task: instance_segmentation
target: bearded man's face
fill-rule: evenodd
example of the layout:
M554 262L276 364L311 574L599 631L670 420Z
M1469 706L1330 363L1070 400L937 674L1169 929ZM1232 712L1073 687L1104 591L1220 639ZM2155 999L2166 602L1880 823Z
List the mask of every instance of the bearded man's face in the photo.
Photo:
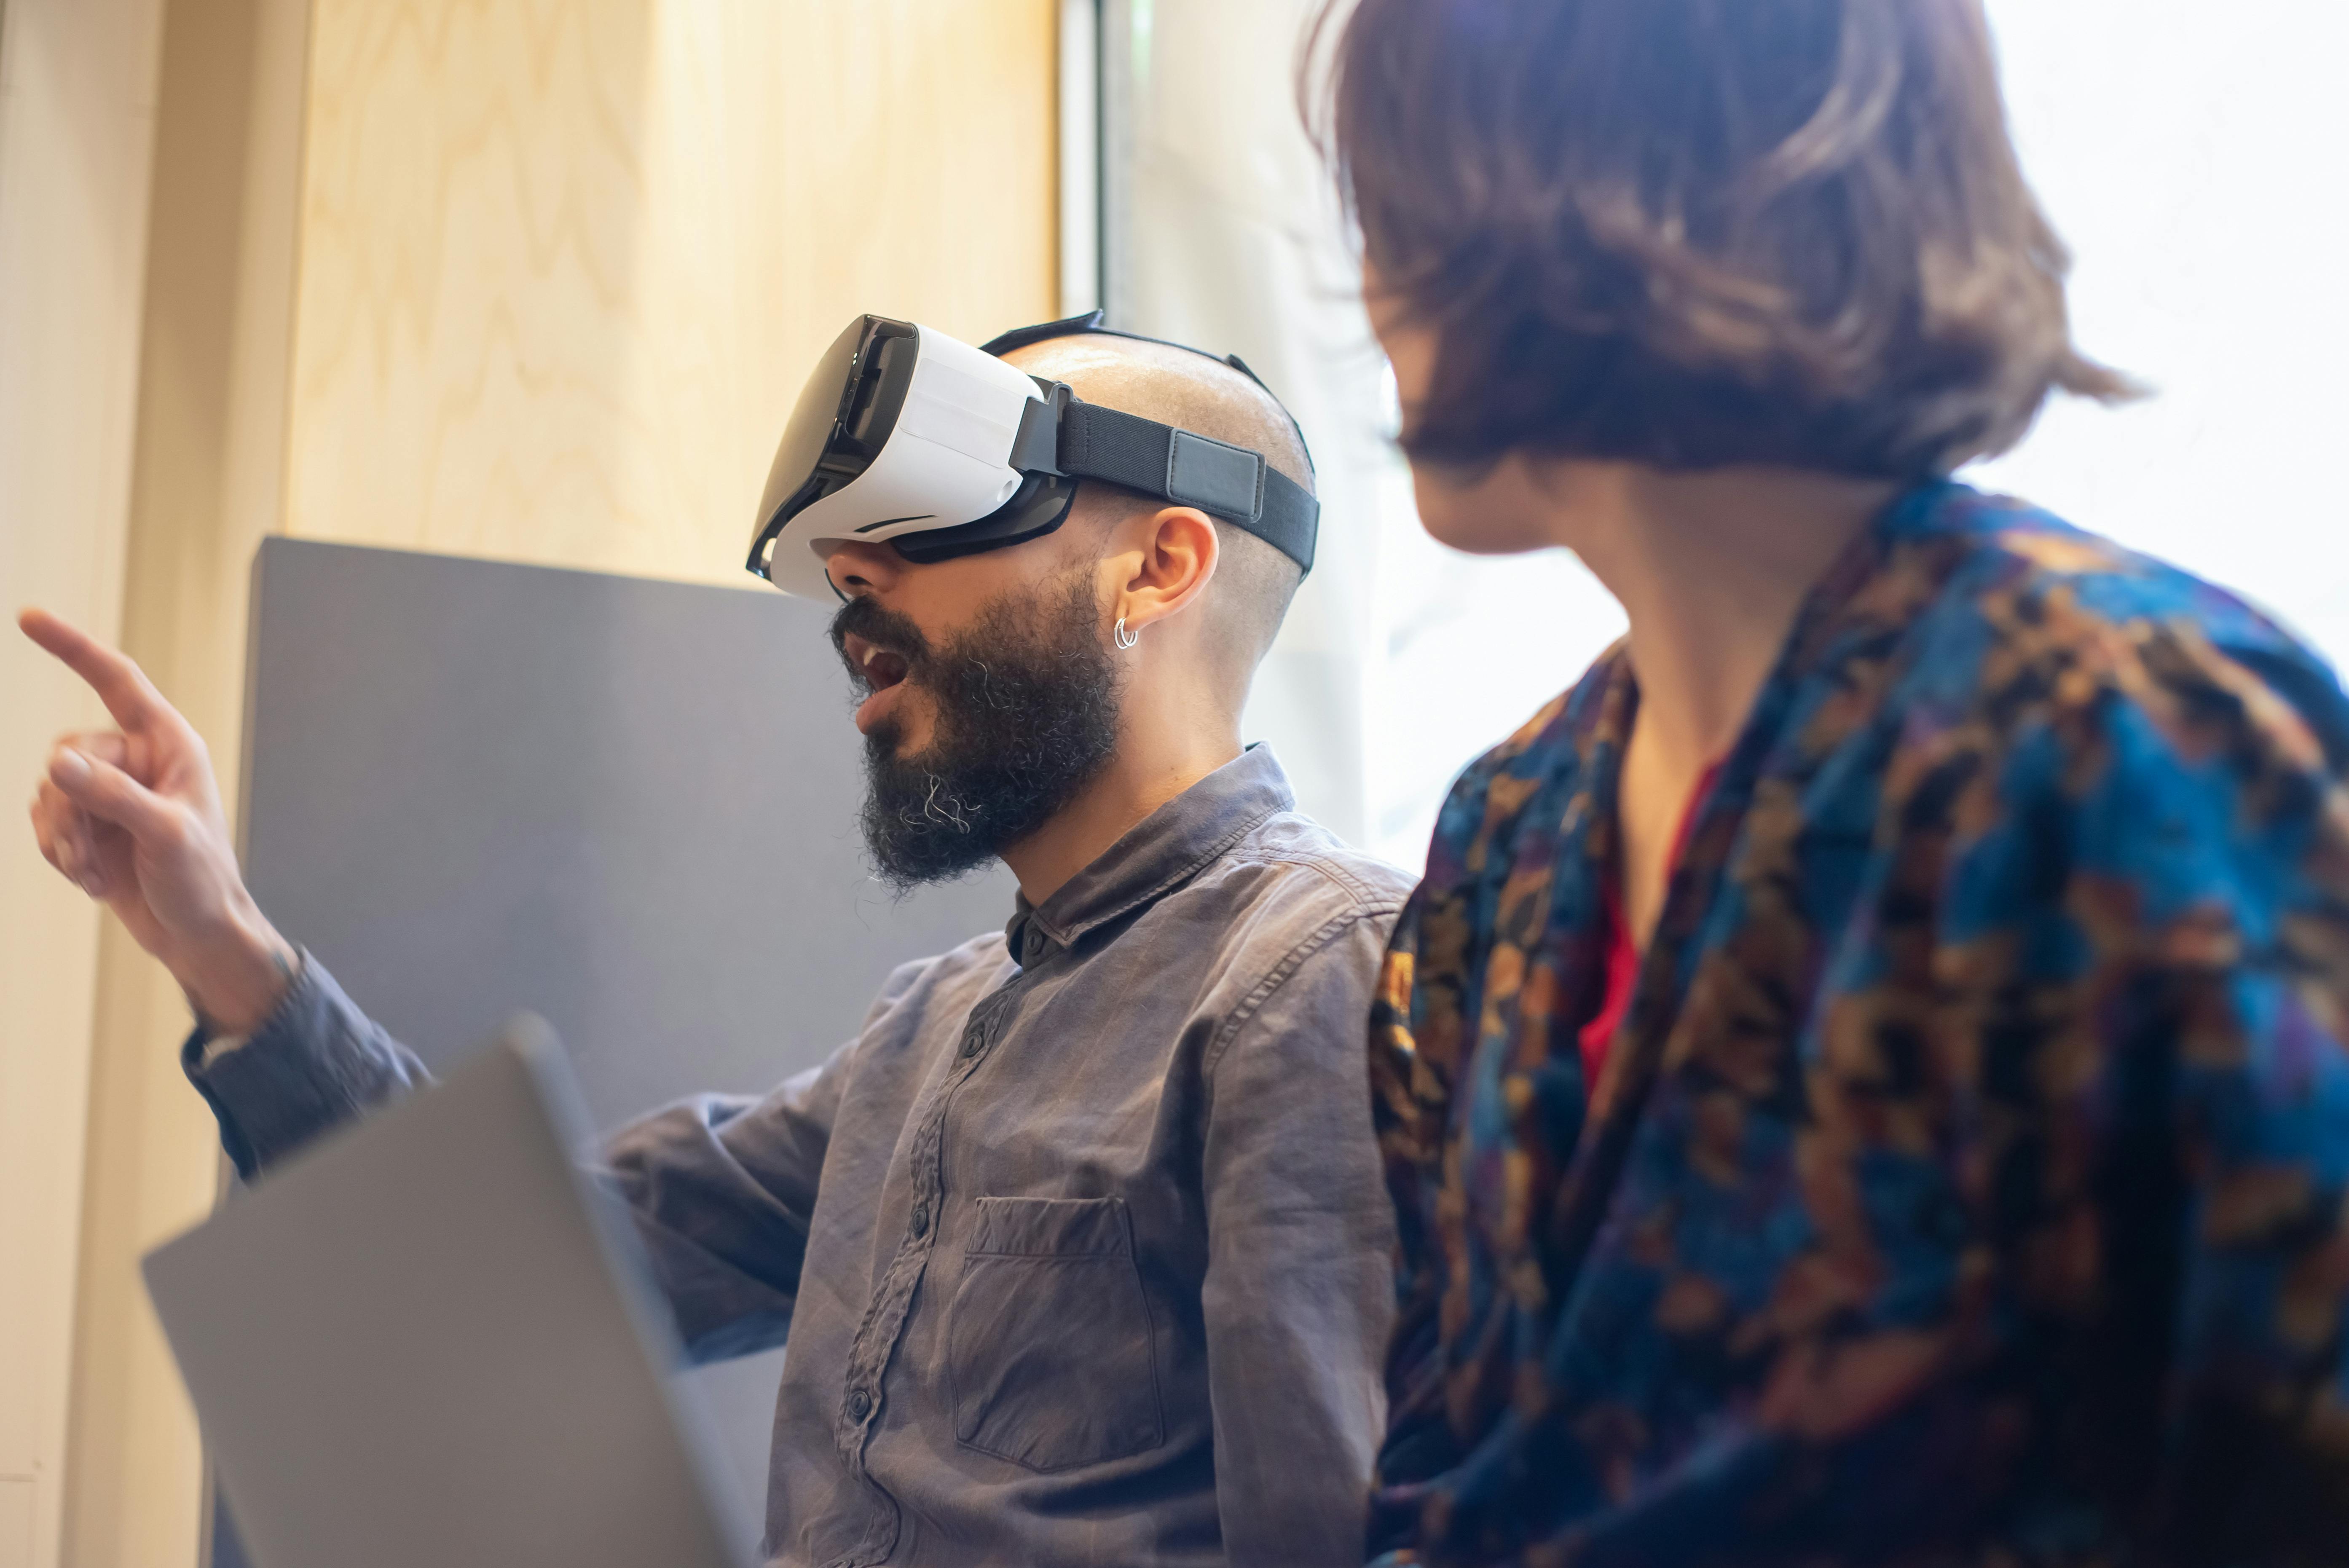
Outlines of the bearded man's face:
M831 634L865 705L867 796L861 814L864 837L880 875L901 892L969 872L1031 834L1099 775L1115 748L1119 698L1117 668L1103 643L1091 573L1074 570L1040 582L1004 588L953 634L933 644L911 619L866 595L853 599L835 615ZM905 751L911 703L929 707L926 745Z

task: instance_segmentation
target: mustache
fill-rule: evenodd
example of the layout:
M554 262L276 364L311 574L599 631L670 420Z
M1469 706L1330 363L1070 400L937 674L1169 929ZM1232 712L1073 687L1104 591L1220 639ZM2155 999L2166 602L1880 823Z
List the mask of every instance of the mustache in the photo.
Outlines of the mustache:
M869 686L864 668L845 651L845 641L851 634L900 655L906 662L908 680L927 665L936 655L922 630L907 616L886 608L871 596L858 596L843 605L833 617L829 629L830 640L854 682Z

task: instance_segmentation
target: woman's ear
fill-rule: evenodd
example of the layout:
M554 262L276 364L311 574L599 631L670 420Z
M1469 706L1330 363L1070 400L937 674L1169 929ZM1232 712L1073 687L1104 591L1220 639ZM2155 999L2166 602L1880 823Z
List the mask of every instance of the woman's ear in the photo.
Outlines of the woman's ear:
M1116 557L1131 566L1112 594L1112 614L1122 618L1132 634L1189 607L1201 597L1220 560L1220 538L1214 521L1194 507L1170 507L1133 517L1123 529Z

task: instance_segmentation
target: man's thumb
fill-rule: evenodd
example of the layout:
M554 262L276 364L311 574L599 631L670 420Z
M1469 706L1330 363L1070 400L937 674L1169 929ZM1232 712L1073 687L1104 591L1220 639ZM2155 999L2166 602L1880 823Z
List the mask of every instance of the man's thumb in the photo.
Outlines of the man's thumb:
M179 808L150 790L115 765L71 747L60 747L52 756L48 773L52 782L74 802L96 817L119 826L142 844L158 844L179 832L182 825Z

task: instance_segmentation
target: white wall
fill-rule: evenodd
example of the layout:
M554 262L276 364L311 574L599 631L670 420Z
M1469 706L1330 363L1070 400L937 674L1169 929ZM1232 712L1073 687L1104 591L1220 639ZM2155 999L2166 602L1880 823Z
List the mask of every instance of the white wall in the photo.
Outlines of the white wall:
M120 614L160 0L8 0L0 46L0 609L38 601L112 635ZM98 918L89 905L43 864L14 815L0 832L0 1568L49 1568L57 1556ZM0 629L0 774L13 792L30 788L51 736L101 720L98 707L8 626Z

